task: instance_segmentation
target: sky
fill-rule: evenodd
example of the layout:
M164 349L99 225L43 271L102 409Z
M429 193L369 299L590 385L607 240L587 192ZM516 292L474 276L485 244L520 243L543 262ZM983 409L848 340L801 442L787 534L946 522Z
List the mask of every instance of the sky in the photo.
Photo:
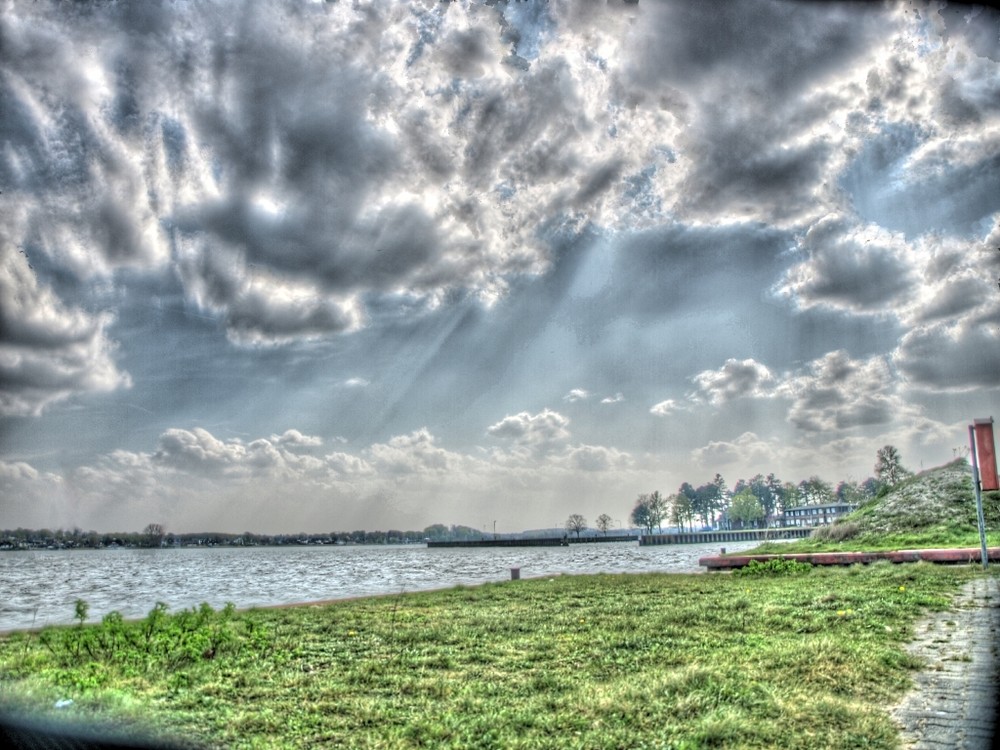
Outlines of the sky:
M750 0L734 4L605 0L483 0L74 3L0 0L0 527L135 530L156 521L171 531L306 532L461 524L500 532L562 525L571 512L625 523L638 494L774 472L781 480L862 480L872 474L877 449L893 443L913 471L949 462L968 441L967 424L1000 411L1000 12L975 5L909 2L831 4Z

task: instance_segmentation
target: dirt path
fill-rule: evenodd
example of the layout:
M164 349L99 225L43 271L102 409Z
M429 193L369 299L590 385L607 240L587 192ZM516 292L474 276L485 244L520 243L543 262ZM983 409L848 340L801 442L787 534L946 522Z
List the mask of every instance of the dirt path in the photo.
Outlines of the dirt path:
M915 640L907 647L909 652L925 660L927 666L915 678L916 686L891 713L902 729L903 747L914 750L988 750L1000 746L1000 736L996 736L998 700L1000 696L1000 578L995 575L978 578L964 587L953 610L933 614L917 624Z

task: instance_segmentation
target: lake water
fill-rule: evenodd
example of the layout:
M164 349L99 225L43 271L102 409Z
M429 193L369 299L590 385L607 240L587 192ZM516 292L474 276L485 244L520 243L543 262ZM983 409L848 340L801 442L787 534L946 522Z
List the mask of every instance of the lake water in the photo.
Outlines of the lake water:
M510 579L510 567L520 567L522 578L570 574L638 572L699 572L698 557L719 553L720 544L639 547L637 543L609 543L548 547L496 548L428 548L424 546L356 546L140 549L0 552L0 631L72 623L75 599L84 599L90 604L90 619L95 621L114 610L129 618L143 617L160 600L174 611L207 602L217 609L230 602L241 608L443 588ZM757 543L727 543L728 552L751 548Z

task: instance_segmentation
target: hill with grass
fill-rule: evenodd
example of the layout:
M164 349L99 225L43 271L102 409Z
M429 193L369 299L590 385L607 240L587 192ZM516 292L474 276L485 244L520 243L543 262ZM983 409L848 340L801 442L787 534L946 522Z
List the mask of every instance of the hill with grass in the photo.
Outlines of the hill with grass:
M776 552L831 550L876 550L927 547L979 547L979 541L975 498L970 465L963 459L958 460L911 476L889 488L834 524L817 528L808 539L786 545L767 544L761 551ZM1000 492L982 493L989 546L1000 545Z

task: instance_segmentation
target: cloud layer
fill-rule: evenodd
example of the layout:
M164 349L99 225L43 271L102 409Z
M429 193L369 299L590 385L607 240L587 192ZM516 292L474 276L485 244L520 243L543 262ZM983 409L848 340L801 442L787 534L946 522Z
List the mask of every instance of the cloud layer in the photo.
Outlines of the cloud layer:
M1000 15L988 8L753 0L721 6L663 2L313 2L6 3L0 4L0 474L22 515L32 505L83 519L170 514L206 523L218 517L277 519L302 496L302 522L331 517L454 520L491 513L498 496L517 518L541 518L583 502L695 480L688 467L866 473L873 444L896 441L929 462L948 448L967 413L987 411L1000 386Z

